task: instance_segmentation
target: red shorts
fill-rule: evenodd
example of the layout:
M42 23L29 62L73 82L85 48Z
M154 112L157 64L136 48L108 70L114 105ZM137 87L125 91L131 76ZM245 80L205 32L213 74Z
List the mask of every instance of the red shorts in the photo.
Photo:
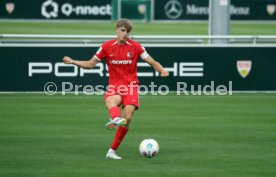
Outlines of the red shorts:
M123 108L127 105L134 105L136 110L139 108L139 99L138 90L138 86L134 86L130 87L122 85L120 86L110 86L108 90L105 94L104 99L105 101L109 96L116 95L120 95L122 100L121 104Z

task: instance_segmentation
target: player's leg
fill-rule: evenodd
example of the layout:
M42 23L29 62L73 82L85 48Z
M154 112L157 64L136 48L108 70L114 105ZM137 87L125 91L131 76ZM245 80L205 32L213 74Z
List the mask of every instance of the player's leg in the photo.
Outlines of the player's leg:
M123 112L123 116L127 121L126 125L123 126L128 129L131 122L131 120L136 109L137 110L139 107L139 99L137 87L130 87L128 91L129 94L123 97L125 99L122 99Z
M121 159L121 157L117 156L115 152L118 148L126 135L128 131L129 127L133 114L135 110L135 106L133 105L128 105L124 106L124 118L128 119L126 125L120 126L119 126L117 130L114 138L110 148L107 154L107 158L117 159Z
M134 89L134 91L129 91L130 94L122 96L123 113L123 117L126 118L127 122L126 125L122 126L119 126L119 127L116 132L115 136L110 149L107 154L107 158L111 158L109 154L115 154L115 150L117 150L127 133L129 128L130 123L135 110L138 109L139 106L138 93L137 89ZM121 157L119 157L116 155L114 159L121 159Z
M113 150L117 150L127 133L129 129L130 121L131 123L132 116L135 110L135 106L131 105L126 105L124 108L124 116L127 120L127 124L119 127L117 130L113 141L111 147Z
M121 96L116 94L116 95L105 96L105 100L106 106L109 111L110 117L110 121L106 124L106 128L108 129L112 129L117 128L117 127L126 123L126 120L123 118L121 118L121 112L119 106L121 104L122 100Z
M107 109L109 110L110 118L111 118L110 122L107 123L106 126L109 129L113 129L117 127L119 125L112 121L119 119L120 119L121 114L119 106L121 104L122 100L121 96L119 95L110 95L112 96L106 95L105 97L105 101ZM108 151L106 155L106 158L115 159L122 159L122 158L118 156L115 152L117 148L111 147ZM116 132L114 140L115 139L116 139ZM119 136L118 134L117 136Z
M105 103L108 110L109 110L114 107L117 107L121 104L122 100L121 96L117 94L114 95L106 96L105 97Z
M129 128L129 126L131 122L131 120L136 109L136 106L134 105L125 105L124 107L123 116L127 121L127 122L124 127L127 128Z
M117 150L127 133L128 132L130 123L135 110L135 106L133 105L128 105L124 106L124 118L126 118L127 122L125 125L121 126L119 126L119 128L117 130L113 141L111 147L113 150Z

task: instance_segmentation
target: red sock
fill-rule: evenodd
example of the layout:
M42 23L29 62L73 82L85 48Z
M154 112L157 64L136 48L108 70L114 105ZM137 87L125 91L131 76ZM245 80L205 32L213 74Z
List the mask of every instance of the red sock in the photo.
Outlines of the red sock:
M128 128L127 128L120 126L117 130L112 144L111 147L113 150L116 150L120 145L128 131Z
M113 120L115 117L120 117L120 108L116 106L114 107L112 107L109 111L110 116Z

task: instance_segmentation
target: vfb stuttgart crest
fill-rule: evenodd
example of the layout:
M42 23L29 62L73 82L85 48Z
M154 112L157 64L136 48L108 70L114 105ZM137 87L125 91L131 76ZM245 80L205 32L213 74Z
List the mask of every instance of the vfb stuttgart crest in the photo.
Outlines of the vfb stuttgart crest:
M5 8L6 6L6 11L10 14L14 11L15 7L15 4L13 3L6 3Z
M247 61L243 60L244 61L237 61L237 69L239 73L243 78L247 77L251 70L252 65L252 61L248 60Z
M268 5L267 6L267 10L268 14L272 16L273 15L274 15L276 8L274 4L270 4Z

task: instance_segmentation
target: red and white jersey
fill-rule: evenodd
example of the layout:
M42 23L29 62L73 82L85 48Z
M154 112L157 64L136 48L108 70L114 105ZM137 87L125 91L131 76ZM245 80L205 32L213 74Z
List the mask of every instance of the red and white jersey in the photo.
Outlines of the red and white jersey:
M95 55L96 58L100 61L101 61L106 58L106 62L108 66L109 76L109 85L119 86L120 85L128 85L132 82L139 84L139 82L137 76L137 62L139 58L145 59L148 55L149 56L144 47L140 44L139 43L129 39L125 42L127 43L121 45L117 43L117 39L116 39L104 42Z

